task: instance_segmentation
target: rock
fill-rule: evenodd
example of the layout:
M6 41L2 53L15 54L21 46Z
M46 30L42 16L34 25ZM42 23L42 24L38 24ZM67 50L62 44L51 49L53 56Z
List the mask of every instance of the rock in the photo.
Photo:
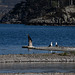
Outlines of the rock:
M12 24L11 23L15 24L16 23L23 24L27 24L31 25L29 24L40 25L75 25L75 6L73 5L72 5L65 7L56 8L56 7L52 9L52 7L44 8L47 7L47 4L42 4L48 2L46 1L47 2L41 1L43 2L39 1L41 2L35 1L37 2L27 0L26 2L22 2L16 5L15 6L11 11L8 11L10 12L6 14L2 17L1 22L2 23L8 23Z
M67 56L68 55L64 56L66 55L61 56L56 54L51 55L53 54L27 54L19 55L21 54L13 55L9 54L11 55L0 55L0 63L11 63L15 62L13 63L18 62L75 62L75 56L71 55Z

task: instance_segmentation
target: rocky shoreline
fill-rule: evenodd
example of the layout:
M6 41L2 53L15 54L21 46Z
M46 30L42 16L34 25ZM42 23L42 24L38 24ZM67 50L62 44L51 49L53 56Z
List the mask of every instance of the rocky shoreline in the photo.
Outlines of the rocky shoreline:
M65 54L61 55L63 54L51 54L45 53L47 54L19 54L15 55L17 54L12 55L14 54L4 55L0 55L0 63L10 63L23 62L75 62L75 55L71 55L67 54L69 55Z

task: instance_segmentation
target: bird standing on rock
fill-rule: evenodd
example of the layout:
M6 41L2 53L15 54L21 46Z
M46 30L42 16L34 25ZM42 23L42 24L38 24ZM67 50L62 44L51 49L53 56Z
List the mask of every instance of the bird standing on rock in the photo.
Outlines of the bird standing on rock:
M51 48L53 45L51 41L51 43Z
M55 45L57 47L58 46L57 41Z
M53 46L52 41L51 44L47 47L52 47Z

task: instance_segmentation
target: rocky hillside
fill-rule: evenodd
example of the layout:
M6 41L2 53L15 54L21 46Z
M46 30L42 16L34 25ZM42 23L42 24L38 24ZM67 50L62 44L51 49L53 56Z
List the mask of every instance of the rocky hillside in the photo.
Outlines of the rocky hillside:
M0 4L5 5L11 6L10 5L12 6L16 4L21 1L26 1L24 0L0 0Z
M49 12L45 15L42 17L37 18L33 19L32 18L29 22L29 24L40 24L44 25L42 24L49 25L75 25L75 6L67 6L67 7L60 9L60 8L55 11L56 12Z
M14 7L14 5L20 2L23 1L23 0L0 0L0 19L6 13L9 12ZM25 0L24 0L25 1Z
M1 22L2 23L10 23L8 24L12 23L10 24L14 23L29 24L33 24L46 25L44 24L49 25L74 25L75 23L75 8L74 4L72 5L71 5L67 6L69 5L65 6L67 5L62 6L61 4L59 7L58 2L52 3L51 4L51 0L27 0L27 1L16 4L14 8L2 17Z

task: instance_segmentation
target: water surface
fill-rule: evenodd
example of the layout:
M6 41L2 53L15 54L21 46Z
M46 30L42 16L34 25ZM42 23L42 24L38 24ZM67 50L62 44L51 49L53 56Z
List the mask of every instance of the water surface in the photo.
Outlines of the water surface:
M61 46L71 46L75 47L75 27L61 26L30 26L19 24L0 24L0 55L3 54L24 54L39 53L50 53L50 51L36 50L30 50L22 48L23 45L28 45L28 39L27 35L29 34L31 37L33 41L33 45L36 46L47 46L51 43L49 42L53 42L53 46L55 46L55 42L58 42L58 45ZM0 63L0 73L31 73L29 72L41 73L46 72L44 73L53 72L71 72L75 73L75 63L10 63L4 64Z
M55 42L58 42L58 45L61 46L71 46L75 47L75 27L63 26L29 26L21 24L0 24L0 54L24 54L39 53L48 53L49 51L31 50L30 51L26 49L23 49L22 46L24 45L28 45L28 39L27 35L29 34L31 37L33 41L33 45L36 46L47 46L51 43L49 42L53 42L53 46L55 46Z
M7 64L0 64L0 73L54 73L58 72L63 73L75 73L75 63L11 63L13 64L9 63Z

